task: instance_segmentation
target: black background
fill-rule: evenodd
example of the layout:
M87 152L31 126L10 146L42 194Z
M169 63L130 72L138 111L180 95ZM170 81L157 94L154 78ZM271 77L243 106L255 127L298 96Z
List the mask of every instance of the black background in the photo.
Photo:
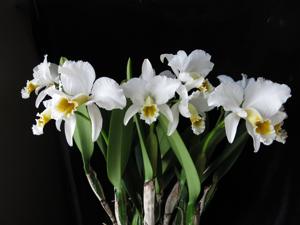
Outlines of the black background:
M92 225L101 224L105 219L97 201L85 179L79 152L75 148L69 149L66 144L64 136L57 133L53 125L47 126L45 135L38 137L32 136L30 128L36 112L33 99L22 101L20 97L20 89L32 75L32 68L43 59L43 55L47 53L50 61L57 62L60 56L65 56L70 59L90 61L99 76L109 76L121 82L124 77L127 57L132 57L135 74L139 74L142 60L148 57L158 72L167 68L159 62L159 54L164 53L174 53L181 48L189 52L195 49L202 49L210 53L215 66L209 77L217 85L215 77L220 74L226 74L238 79L242 72L254 77L263 76L279 83L286 83L291 87L293 96L285 106L289 116L285 126L290 134L286 145L277 144L267 147L263 146L257 154L253 153L251 141L232 170L220 184L215 198L202 220L202 224L217 225L221 224L242 225L295 225L300 223L299 142L299 115L296 102L299 96L299 68L300 32L299 7L291 1L219 1L215 0L205 1L141 1L81 1L77 2L64 0L9 1L5 0L0 2L0 31L1 123L0 188L0 225L54 225L69 224ZM92 162L99 172L102 179L106 180L103 162L100 153L96 151Z

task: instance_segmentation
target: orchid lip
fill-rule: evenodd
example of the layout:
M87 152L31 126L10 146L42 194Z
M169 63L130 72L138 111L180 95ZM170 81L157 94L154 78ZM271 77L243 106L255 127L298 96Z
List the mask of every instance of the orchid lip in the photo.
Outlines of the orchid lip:
M78 102L71 100L67 98L61 98L57 104L56 106L56 110L61 113L62 113L67 117L74 113L74 112L77 108L79 106Z
M147 124L151 124L152 122L156 121L157 118L159 114L159 110L154 100L151 96L147 96L145 102L140 111L141 111L141 119L145 120Z

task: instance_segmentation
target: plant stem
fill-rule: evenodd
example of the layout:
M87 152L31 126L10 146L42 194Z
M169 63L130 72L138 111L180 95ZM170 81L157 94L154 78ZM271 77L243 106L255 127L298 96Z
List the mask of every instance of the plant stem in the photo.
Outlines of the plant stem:
M172 215L173 212L179 200L180 196L180 184L178 181L174 186L169 195L166 202L165 207L163 221L163 225L168 225L170 222Z
M108 215L113 225L118 225L116 221L116 219L108 203L107 203L105 195L102 187L100 182L97 177L97 175L93 169L91 168L90 168L88 173L86 173L86 176L93 191L100 202L107 215Z
M200 219L204 209L204 206L206 198L207 195L209 190L210 190L210 185L208 188L207 186L204 190L202 197L199 202L199 205L196 212L194 219L194 224L196 225L200 225Z
M144 225L154 225L155 223L155 191L154 180L151 180L144 183L144 192L143 196L144 204Z

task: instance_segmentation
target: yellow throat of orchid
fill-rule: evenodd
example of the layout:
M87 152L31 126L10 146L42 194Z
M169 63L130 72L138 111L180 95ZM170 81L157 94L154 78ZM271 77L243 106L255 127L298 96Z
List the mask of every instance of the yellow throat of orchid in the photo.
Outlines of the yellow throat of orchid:
M79 104L76 101L70 100L64 97L65 98L61 98L59 102L57 103L56 108L58 112L62 113L66 116L69 116L70 115L75 111Z
M66 97L65 96L60 98L58 102L57 102L55 107L57 111L64 114L64 116L68 117L75 112L77 108L81 105L85 103L90 99L89 96L83 95L81 95L73 99L70 99Z
M274 128L276 135L280 135L283 129L282 128L283 123L279 123L275 125Z
M270 120L266 119L263 119L261 115L255 110L251 109L247 109L249 110L246 110L247 114L247 119L250 123L255 129L255 132L261 135L267 135L272 134L272 133L274 130L273 126Z
M192 124L192 126L196 128L201 128L199 127L203 126L203 118L197 114L192 114L190 118L190 120Z
M36 120L37 124L37 126L42 127L44 127L51 119L51 115L50 110L47 109L40 114L37 115L40 117L40 118Z
M213 90L213 86L211 84L208 80L209 79L205 79L202 84L198 87L199 91L203 93L207 93L208 91L208 93L212 91Z
M28 91L28 93L33 93L31 92L35 91L35 89L39 86L33 83L34 82L30 82L26 85L28 86L26 87Z
M194 133L194 134L198 135L202 133L205 129L205 121L204 117L200 116L196 108L191 104L189 104L188 107L191 114L190 118L192 129Z
M141 118L142 118L147 121L146 122L150 124L151 123L156 120L156 119L158 115L158 111L159 111L157 106L154 101L154 99L150 96L148 96L145 100L144 106L142 107L141 112Z

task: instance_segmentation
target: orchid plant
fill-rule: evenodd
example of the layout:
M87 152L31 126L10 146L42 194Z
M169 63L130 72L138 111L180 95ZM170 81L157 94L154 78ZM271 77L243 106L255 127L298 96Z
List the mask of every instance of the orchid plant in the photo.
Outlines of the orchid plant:
M244 73L238 82L226 75L217 76L220 82L215 88L207 78L214 65L209 54L202 50L195 50L188 55L185 51L180 50L175 54L162 54L160 58L162 62L166 61L170 69L157 74L147 58L143 62L140 76L133 76L131 60L127 63L127 76L121 84L108 77L96 78L95 70L90 63L82 61L72 61L62 57L58 65L47 62L47 54L43 62L33 69L33 77L21 91L23 98L29 98L33 91L37 96L35 105L38 109L42 103L44 108L37 116L36 122L32 127L33 134L42 135L46 124L54 119L57 129L61 132L61 123L64 122L64 132L68 144L72 146L74 140L82 156L85 174L91 187L113 225L128 225L180 224L195 225L200 224L200 219L213 197L220 179L230 170L242 152L249 136L253 139L254 152L258 151L261 144L270 145L275 141L285 143L288 134L283 128L284 121L287 117L283 105L292 94L288 85L275 83L263 78L249 78ZM106 162L107 174L115 193L113 207L107 199L100 180L90 163L96 142ZM207 116L211 110L219 111L220 117L216 120ZM221 142L227 137L228 143ZM183 127L188 124L188 129Z

